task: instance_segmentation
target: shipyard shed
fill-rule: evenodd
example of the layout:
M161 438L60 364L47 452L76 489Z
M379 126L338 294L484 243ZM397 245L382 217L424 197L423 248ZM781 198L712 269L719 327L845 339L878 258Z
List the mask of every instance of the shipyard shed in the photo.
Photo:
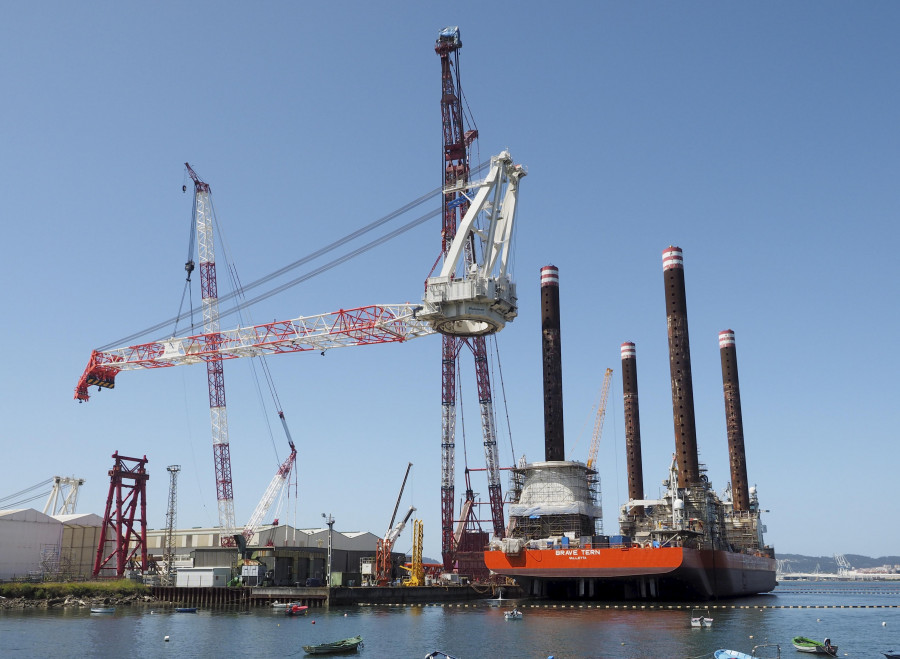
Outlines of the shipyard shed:
M251 547L313 547L328 548L328 528L297 529L288 525L265 525L259 528L249 543ZM220 547L220 529L215 527L209 528L196 527L187 529L176 529L172 531L176 556L186 556L196 549ZM333 550L375 552L378 536L368 532L359 531L351 532L342 532L335 530L332 535ZM162 556L165 546L166 529L147 529L147 547L150 554Z
M57 563L63 530L63 524L59 520L33 509L0 510L0 580L8 580L24 578L41 579L47 565Z
M61 577L76 578L91 578L103 527L103 518L93 513L80 514L79 513L52 516L63 524L59 560L58 571Z

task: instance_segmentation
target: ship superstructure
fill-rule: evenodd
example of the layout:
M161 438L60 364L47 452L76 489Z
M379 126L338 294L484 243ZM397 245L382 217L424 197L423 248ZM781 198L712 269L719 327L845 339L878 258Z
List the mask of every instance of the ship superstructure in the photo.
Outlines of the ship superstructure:
M629 342L621 346L624 397L629 500L620 510L618 535L603 534L598 473L581 462L563 460L561 368L558 305L558 270L542 269L542 293L545 400L545 462L520 463L514 472L518 499L510 507L510 520L506 538L493 540L484 557L491 572L515 578L529 595L563 599L663 599L732 597L770 591L776 586L774 550L765 544L756 488L748 488L733 331L719 333L732 483L721 496L713 490L697 452L682 255L680 248L670 246L663 254L676 445L662 493L658 499L646 499L643 494L635 345Z

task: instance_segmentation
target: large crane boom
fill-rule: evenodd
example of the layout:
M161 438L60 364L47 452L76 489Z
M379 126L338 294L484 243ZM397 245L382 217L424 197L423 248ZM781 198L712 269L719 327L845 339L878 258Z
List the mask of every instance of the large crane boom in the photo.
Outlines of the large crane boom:
M151 369L254 356L309 351L320 351L341 347L399 342L435 333L431 326L415 317L419 305L399 304L395 305L375 305L263 324L220 331L212 335L204 334L180 337L103 351L93 350L88 364L75 389L75 398L81 401L89 400L89 386L113 388L119 371Z
M456 314L457 303L444 306L439 298L426 291L423 305L406 304L379 304L225 330L220 329L217 318L213 328L202 333L105 350L94 350L75 390L74 398L82 402L90 400L89 386L114 389L118 372L151 369L207 362L218 375L223 361L238 358L307 351L321 351L341 347L400 342L435 333L437 327L446 332L452 326L458 332L464 323L473 322L471 314L467 319ZM464 230L450 244L453 254L460 251L458 243L466 242L477 232L474 226L476 216L481 214L491 235L509 234L514 220L518 180L525 172L521 166L515 165L506 151L491 159L492 165L486 180L471 186L485 191L485 199L501 188L503 201L499 208L478 202L470 208L463 219ZM216 384L215 399L224 403L224 380L217 375L210 378L211 385ZM201 201L199 214L207 215L208 186L199 181ZM453 281L452 275L442 275L428 280L436 286ZM482 260L472 264L481 272L487 271ZM201 261L201 271L214 269L208 265L205 269Z

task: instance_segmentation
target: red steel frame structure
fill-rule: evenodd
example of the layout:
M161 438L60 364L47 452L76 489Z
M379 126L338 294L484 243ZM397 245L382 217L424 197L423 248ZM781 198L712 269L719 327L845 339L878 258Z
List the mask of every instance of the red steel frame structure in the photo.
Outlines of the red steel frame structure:
M108 472L110 476L110 485L101 533L92 574L94 578L101 576L101 570L115 569L115 578L122 578L127 565L140 550L142 572L148 568L146 540L146 481L150 478L146 471L147 458L132 458L119 455L117 450L112 456L115 461L113 468ZM104 556L104 551L108 543L114 543L112 550ZM108 565L115 558L113 566ZM139 508L139 518L135 519Z
M501 538L504 534L504 522L502 496L496 452L496 437L485 339L482 335L465 339L444 335L442 339L442 470L441 493L442 534L442 558L445 570L452 571L457 551L454 535L455 409L455 386L457 358L463 342L469 345L474 355L489 485L489 494L494 534ZM469 179L468 148L477 137L477 130L464 131L458 63L458 52L461 45L458 28L447 28L440 33L435 45L435 51L440 56L442 85L441 105L444 158L445 162L442 233L442 253L446 255L457 231L458 219L464 216L470 204L464 193L464 185ZM467 262L471 263L474 257L467 246ZM467 499L471 494L471 489L467 487ZM458 71L455 80L452 69ZM475 508L470 506L470 516Z

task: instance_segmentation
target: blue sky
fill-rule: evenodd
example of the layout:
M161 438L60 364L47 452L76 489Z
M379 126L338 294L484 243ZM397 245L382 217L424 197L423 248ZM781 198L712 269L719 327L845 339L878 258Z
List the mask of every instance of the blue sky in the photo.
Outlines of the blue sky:
M504 388L495 392L502 462L543 459L539 295L539 267L552 263L560 268L566 445L569 458L586 460L603 371L615 369L599 459L607 532L615 532L617 509L626 496L619 345L636 342L646 493L656 495L674 448L661 252L670 243L683 247L700 458L718 491L729 479L717 333L730 327L736 334L749 480L757 485L775 552L900 554L896 483L898 282L895 267L900 212L898 4L827 2L732 3L417 3L16 3L6 6L0 32L3 144L0 170L5 318L0 330L5 376L0 386L1 497L59 474L85 478L78 510L103 514L112 452L149 458L148 526L164 526L169 464L180 464L178 525L209 526L217 521L205 372L202 366L122 374L116 387L79 406L71 394L92 350L175 315L181 298L191 210L183 164L187 160L210 185L229 254L244 283L265 276L441 185L440 62L432 46L441 27L460 25L462 88L481 135L473 164L506 149L530 170L521 187L514 267L520 298L519 317L498 336ZM285 356L268 360L299 452L300 502L283 520L310 528L331 512L338 530L385 532L408 460L414 463L402 506L415 505L424 521L426 555L440 554L440 340L430 336L410 343ZM283 319L375 303L418 301L441 242L437 218L352 261L251 308L252 321ZM276 419L261 406L248 362L225 365L237 521L248 518L287 450ZM457 436L457 494L463 494L462 466L484 467L472 359L462 359L462 413ZM476 472L472 482L486 498L484 474Z

